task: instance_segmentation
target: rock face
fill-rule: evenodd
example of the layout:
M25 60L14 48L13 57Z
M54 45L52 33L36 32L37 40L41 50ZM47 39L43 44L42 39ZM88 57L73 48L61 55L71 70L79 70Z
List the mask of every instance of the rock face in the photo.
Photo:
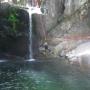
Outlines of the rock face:
M59 17L62 16L62 15L64 12L65 7L64 6L65 0L46 0L46 7L47 11L46 18L46 30L49 30L54 27L57 23Z
M72 63L74 59L79 60L77 59L83 57L81 56L89 55L90 57L90 42L85 42L79 45L74 49L67 53L66 55L70 60L71 58Z
M28 36L29 30L29 20L28 22L29 18L28 13L24 10L18 8L12 7L8 4L6 3L4 3L0 5L0 58L5 58L3 59L12 58L19 57L24 58L28 58L29 52L28 50L30 49L28 49L29 45L28 47L29 43L29 34Z
M64 55L69 51L73 49L71 48L74 48L79 44L89 40L90 28L90 15L89 11L90 9L89 5L90 1L88 0L43 0L43 3L42 7L45 11L46 12L45 15L39 15L37 14L33 15L33 22L35 23L34 26L34 30L37 36L37 39L42 41L45 42L45 37L47 37L47 41L51 50L52 51L54 55L52 56L60 56Z
M45 40L46 33L45 22L45 16L41 14L33 14L32 17L33 21L32 19L33 24L33 28L34 32L37 36L39 40Z
M46 22L45 20L46 24L46 30L49 30L53 28L57 25L58 21L59 18L61 20L64 14L65 15L71 15L72 14L84 4L87 0L77 0L79 1L75 0L56 0L58 1L54 0L45 0L44 3L45 1L44 5L45 3L44 8L45 8L47 12L46 13Z
M63 14L59 16L59 21L55 27L52 27L51 31L50 29L48 35L52 37L50 38L53 38L53 41L52 39L48 40L50 41L49 44L50 42L50 47L52 47L52 50L54 54L53 56L57 56L55 57L65 55L65 53L66 53L72 49L74 48L81 43L86 42L84 41L89 41L90 28L89 26L90 16L89 9L90 11L89 5L87 0L81 0L83 1L77 0L79 1L73 0L65 0L64 7L65 5L65 9Z
M64 13L64 9L66 8L64 7L65 0L42 0L42 3L43 4L41 8L43 8L41 9L43 13L43 10L45 11L45 16L44 16L44 24L45 24L46 28L45 28L47 31L53 28L53 27L56 26L58 19ZM37 18L39 15L37 15ZM42 10L42 9L44 9ZM40 15L41 16L41 15ZM38 21L39 22L39 21ZM43 23L43 22L42 23Z
M46 36L47 38L48 32L48 31L52 29L52 28L56 26L59 16L61 16L64 12L65 7L64 6L64 0L43 0L44 2L43 1L44 5L44 7L42 4L42 8L46 11L45 15L41 15L35 14L33 16L33 21L35 24L34 25L34 29L36 32L39 40L41 40L44 44L45 40Z
M75 0L65 0L65 13L64 11L65 15L71 15L72 14L85 3L87 0L77 0L79 1Z
M33 35L34 39L33 42L34 44L33 45L34 55L35 57L39 55L39 48L42 40L42 43L44 43L46 35L45 21L45 16L40 14L33 14L32 17L32 21L33 25L32 23L33 27Z
M78 64L83 68L90 68L90 42L85 42L79 45L74 49L67 53L66 56L68 57L71 64Z

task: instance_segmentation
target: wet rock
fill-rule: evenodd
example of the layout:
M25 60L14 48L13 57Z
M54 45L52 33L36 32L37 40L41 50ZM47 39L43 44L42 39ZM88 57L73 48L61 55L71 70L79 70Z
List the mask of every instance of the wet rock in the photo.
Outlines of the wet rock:
M18 57L27 58L29 57L29 16L27 12L25 10L10 6L9 4L5 3L4 3L0 5L0 52L1 56L3 54L4 57L2 58L6 59L11 57L14 56L14 58L18 56Z

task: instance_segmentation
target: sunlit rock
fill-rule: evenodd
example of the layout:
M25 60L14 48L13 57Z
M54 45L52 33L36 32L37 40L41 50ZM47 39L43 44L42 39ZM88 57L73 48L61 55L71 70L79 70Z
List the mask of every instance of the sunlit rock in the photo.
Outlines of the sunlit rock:
M49 30L53 28L57 23L59 17L62 16L63 12L64 13L65 6L64 8L64 0L47 0L45 6L47 10L46 19L46 30Z
M88 65L89 64L90 66L90 42L86 42L84 43L83 43L78 46L74 49L67 53L66 55L71 63L74 64L72 63L78 62L80 65L85 64L86 64L86 61Z
M64 11L65 15L71 15L72 14L78 9L85 3L88 1L86 0L65 0L65 13Z

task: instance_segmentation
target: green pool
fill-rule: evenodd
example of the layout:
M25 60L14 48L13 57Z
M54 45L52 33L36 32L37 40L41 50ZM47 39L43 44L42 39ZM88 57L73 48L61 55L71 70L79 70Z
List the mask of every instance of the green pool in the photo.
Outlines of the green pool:
M63 60L55 59L49 59L47 60L38 60L31 62L22 61L18 62L19 61L11 62L1 62L0 65L0 90L90 90L90 72L88 71L83 71L77 66L71 65L67 62Z

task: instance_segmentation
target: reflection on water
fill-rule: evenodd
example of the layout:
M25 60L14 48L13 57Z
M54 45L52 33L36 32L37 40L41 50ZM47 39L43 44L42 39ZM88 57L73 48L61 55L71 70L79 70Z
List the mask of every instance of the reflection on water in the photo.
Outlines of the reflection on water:
M90 75L89 71L87 72L80 70L80 68L76 66L69 65L68 63L61 60L52 59L50 60L38 60L34 62L35 61L31 62L24 62L24 60L21 64L21 62L6 62L0 63L0 90L90 90Z

